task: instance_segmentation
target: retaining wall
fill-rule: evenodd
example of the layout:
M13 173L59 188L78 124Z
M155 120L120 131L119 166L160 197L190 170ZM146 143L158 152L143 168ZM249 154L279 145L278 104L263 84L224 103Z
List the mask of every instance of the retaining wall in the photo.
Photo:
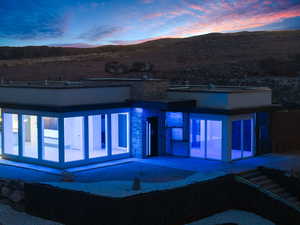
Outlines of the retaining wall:
M25 184L26 202L26 211L33 215L61 222L65 224L72 225L86 224L91 225L174 225L188 223L230 209L239 209L256 213L272 221L278 225L295 225L295 221L300 221L300 216L298 212L293 209L245 184L236 182L233 175L228 175L216 179L193 184L183 187L170 190L159 191L123 198L112 198L88 194L88 193L58 189L51 186L39 184Z

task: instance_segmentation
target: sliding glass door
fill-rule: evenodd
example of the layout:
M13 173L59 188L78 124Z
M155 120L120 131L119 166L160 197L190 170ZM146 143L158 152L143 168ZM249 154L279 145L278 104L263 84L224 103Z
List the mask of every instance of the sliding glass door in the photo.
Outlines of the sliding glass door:
M231 158L232 160L250 157L254 155L253 148L254 134L253 123L253 119L247 119L243 120L236 120L232 121L232 145Z
M191 157L198 157L202 158L211 159L222 160L222 121L218 120L207 120L195 118L190 119L190 153Z
M191 119L190 126L190 141L191 139L190 153L192 157L196 157L205 158L206 156L206 145L205 136L206 138L205 129L205 120L195 119Z

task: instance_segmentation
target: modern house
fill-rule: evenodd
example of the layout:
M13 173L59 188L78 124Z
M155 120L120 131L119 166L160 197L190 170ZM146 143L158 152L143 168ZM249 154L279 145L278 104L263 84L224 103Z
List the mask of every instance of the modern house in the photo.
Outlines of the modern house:
M185 157L197 157L205 159L228 161L246 158L271 151L269 128L270 113L279 107L272 105L272 91L267 88L241 87L223 87L211 85L186 85L170 86L167 81L156 79L113 79L95 78L80 82L15 82L0 85L0 105L2 113L1 146L2 158L10 160L32 163L58 168L67 168L129 157L144 158L154 156L171 155Z

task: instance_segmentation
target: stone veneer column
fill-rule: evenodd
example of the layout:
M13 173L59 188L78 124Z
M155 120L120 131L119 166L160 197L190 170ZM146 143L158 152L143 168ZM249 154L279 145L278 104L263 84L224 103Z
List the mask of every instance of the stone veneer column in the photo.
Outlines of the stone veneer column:
M133 108L131 111L131 137L130 135L131 143L131 148L132 156L138 158L143 158L144 154L143 134L144 117L143 113L143 109L137 108Z

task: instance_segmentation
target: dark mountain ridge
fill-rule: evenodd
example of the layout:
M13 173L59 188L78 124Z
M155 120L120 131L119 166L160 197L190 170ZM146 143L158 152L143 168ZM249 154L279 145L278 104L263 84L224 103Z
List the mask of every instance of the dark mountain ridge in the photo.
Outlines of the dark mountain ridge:
M101 76L112 76L105 69L106 64L113 61L128 66L135 62L146 62L154 65L154 71L150 74L153 76L174 79L197 79L203 76L223 76L232 75L263 76L267 75L282 76L300 76L300 29L292 31L272 31L225 33L214 33L186 38L173 38L155 40L133 45L111 45L92 48L70 48L39 46L19 47L0 47L0 76L10 80L24 80L61 79L77 80L88 77ZM140 76L140 74L124 71L117 75L124 76Z

